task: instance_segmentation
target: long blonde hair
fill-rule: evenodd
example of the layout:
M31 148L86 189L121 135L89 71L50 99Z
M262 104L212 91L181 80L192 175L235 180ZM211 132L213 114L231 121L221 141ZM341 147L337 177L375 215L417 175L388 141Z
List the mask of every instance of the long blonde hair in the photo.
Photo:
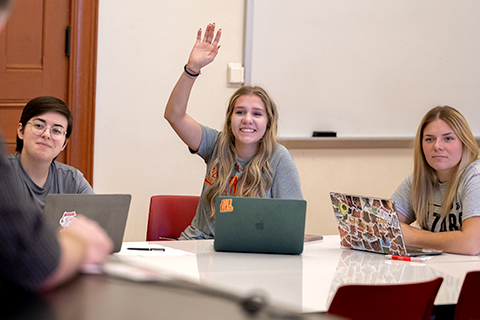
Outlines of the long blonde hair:
M277 108L274 102L268 94L263 88L256 86L243 86L234 93L230 99L226 113L226 117L223 129L219 135L216 150L216 158L212 163L212 168L216 168L216 177L214 177L213 184L206 194L206 198L211 208L211 217L215 217L215 204L216 198L224 193L230 181L230 176L237 160L237 153L235 147L235 138L232 131L231 123L231 119L237 99L242 96L247 95L256 95L261 99L265 107L268 121L265 133L258 143L258 151L249 162L242 177L239 182L239 186L237 192L237 196L250 197L265 197L268 189L272 186L273 180L273 172L270 166L269 159L277 145L276 134L277 136L278 116Z
M448 182L446 194L444 195L441 206L441 217L445 218L450 212L459 183L463 173L467 166L477 159L479 154L479 148L466 120L460 112L449 106L438 106L429 111L422 120L418 128L414 144L414 166L411 196L412 207L416 214L418 224L423 228L427 228L428 218L428 213L433 211L433 193L434 187L438 185L438 178L434 169L427 163L423 150L423 135L425 127L430 123L438 119L445 121L462 142L462 154L461 159L454 169L451 177Z

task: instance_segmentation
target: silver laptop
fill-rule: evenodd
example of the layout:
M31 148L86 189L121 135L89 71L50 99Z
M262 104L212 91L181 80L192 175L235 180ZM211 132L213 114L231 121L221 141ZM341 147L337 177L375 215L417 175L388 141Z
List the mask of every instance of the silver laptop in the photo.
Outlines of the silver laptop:
M340 193L331 192L330 195L333 210L338 223L338 229L340 234L342 247L384 254L406 256L435 255L441 254L443 251L406 246L394 202L392 200L375 197L370 197Z
M63 228L68 226L77 214L81 214L97 222L107 233L114 242L114 247L113 252L118 252L121 248L132 195L126 194L49 194L46 199L43 215L43 219L54 229Z
M214 247L215 251L225 251L284 254L299 254L303 252L306 214L306 200L262 198L252 198L229 196L218 196L216 202L215 229Z

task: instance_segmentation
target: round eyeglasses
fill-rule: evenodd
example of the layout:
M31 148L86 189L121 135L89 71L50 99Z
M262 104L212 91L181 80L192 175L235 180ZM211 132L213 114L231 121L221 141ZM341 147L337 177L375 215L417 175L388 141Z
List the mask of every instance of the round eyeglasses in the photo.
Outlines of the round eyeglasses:
M59 126L55 126L49 127L43 122L39 120L35 120L26 123L31 125L31 130L33 134L40 136L48 129L50 130L50 135L53 140L60 140L65 134L66 136L66 131L63 127Z

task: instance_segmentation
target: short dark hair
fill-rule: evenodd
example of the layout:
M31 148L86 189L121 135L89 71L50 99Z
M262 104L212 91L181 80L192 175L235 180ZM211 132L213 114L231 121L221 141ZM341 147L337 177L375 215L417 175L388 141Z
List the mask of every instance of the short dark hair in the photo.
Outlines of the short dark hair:
M56 112L66 117L68 124L66 130L66 140L70 137L73 127L73 116L71 112L65 103L65 102L58 98L50 96L42 96L33 99L28 102L24 108L20 120L21 125L22 123L22 130L25 130L28 121L34 117L44 114L48 112ZM17 136L16 141L16 151L21 152L23 148L23 140Z

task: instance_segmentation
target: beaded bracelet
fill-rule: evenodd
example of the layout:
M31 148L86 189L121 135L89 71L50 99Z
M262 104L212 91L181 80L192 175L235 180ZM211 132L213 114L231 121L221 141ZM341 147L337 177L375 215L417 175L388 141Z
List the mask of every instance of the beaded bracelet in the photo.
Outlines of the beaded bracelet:
M184 70L189 76L196 77L201 73L200 71L196 71L193 69L187 64L184 66Z

